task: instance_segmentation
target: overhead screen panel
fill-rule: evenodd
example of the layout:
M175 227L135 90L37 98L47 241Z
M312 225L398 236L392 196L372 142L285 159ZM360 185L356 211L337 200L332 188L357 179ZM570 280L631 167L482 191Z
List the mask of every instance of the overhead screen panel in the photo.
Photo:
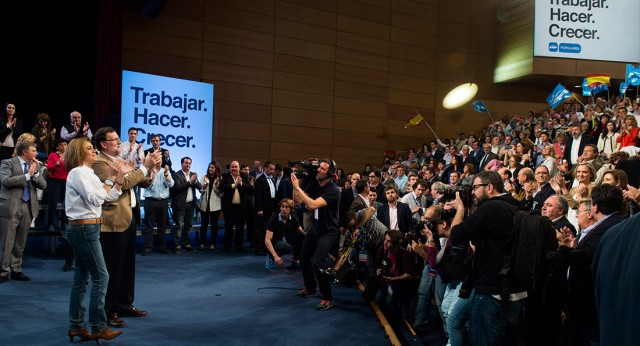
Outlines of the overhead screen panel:
M640 61L640 0L535 0L535 13L534 56L546 57L614 61L634 63Z
M122 95L121 138L126 141L128 128L133 127L138 129L138 143L142 143L145 150L151 147L151 137L156 134L160 136L162 148L169 150L172 163L172 170L181 170L181 157L191 157L193 163L191 169L201 176L205 174L211 158L214 103L214 84L205 83L135 72L123 70Z

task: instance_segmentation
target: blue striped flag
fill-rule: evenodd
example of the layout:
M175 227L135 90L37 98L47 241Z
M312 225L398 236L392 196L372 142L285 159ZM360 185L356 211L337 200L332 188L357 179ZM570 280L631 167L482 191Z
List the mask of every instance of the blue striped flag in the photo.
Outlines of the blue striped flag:
M624 95L626 91L628 86L627 85L625 82L621 82L619 87L619 91L621 96L625 96Z
M592 89L588 87L587 79L585 78L583 79L582 88L582 96L589 97L587 96L591 96L591 93Z
M559 83L549 96L548 96L546 100L549 105L553 108L555 108L561 103L568 98L572 97L572 93Z
M488 111L483 101L479 100L472 103L475 112L488 113Z
M636 86L640 85L640 66L636 67L630 64L627 64L626 68L626 72L625 83L629 86Z

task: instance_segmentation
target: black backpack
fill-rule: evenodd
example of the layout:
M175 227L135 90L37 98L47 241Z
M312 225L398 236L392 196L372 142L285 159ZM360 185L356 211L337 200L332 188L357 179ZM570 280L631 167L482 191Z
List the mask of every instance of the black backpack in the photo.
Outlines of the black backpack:
M547 258L550 253L557 251L558 243L552 221L548 218L522 210L517 210L510 204L510 208L514 213L514 225L510 233L506 248L510 253L504 254L500 273L503 277L502 295L510 295L513 281L524 285L528 294L542 296L546 287L547 281L551 273L547 264Z

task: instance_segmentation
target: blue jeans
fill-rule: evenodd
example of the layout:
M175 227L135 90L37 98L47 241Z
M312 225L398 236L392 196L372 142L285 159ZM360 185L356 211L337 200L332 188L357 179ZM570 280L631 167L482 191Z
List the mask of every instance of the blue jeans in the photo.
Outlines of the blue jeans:
M190 239L189 232L192 227L193 223L194 215L194 201L190 202L185 202L183 208L172 208L174 222L176 223L177 227L174 232L174 238L175 246L185 246L190 245Z
M475 294L472 290L470 297L465 299L458 297L457 301L453 307L448 313L447 322L446 326L449 339L448 345L455 346L464 346L464 330L470 319L470 314ZM458 295L459 291L460 287L458 287Z
M102 251L100 240L100 225L67 225L66 234L69 242L75 253L75 271L70 298L69 313L71 329L83 329L86 325L84 319L85 311L84 298L88 283L89 274L91 277L92 285L89 303L89 322L92 332L99 332L106 326L105 299L109 278Z
M429 307L431 299L434 296L439 311L445 291L445 287L439 276L429 276L429 267L427 264L423 271L420 281L417 294L418 298L418 301L415 312L415 317L414 326L420 326L425 324L428 322L429 314Z
M502 316L503 303L499 300L488 294L476 292L472 307L471 316L473 335L473 345L516 345L522 328L524 313L524 305L525 299L508 303L506 316Z
M459 299L458 295L462 284L462 282L458 281L452 281L452 282L445 284L445 291L441 305L440 309L443 319L444 329L446 333L447 331L448 316Z

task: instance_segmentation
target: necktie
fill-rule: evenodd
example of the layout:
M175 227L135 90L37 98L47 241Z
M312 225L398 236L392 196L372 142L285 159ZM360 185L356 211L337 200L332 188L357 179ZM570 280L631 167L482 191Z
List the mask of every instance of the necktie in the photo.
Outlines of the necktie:
M22 200L25 201L25 202L30 200L30 193L29 188L29 184L27 181L27 186L26 184L23 188L23 193ZM29 170L28 167L28 163L25 162L24 165L24 174L27 174Z
M483 165L488 157L488 154L485 154L483 158L480 163L480 167L481 169Z

